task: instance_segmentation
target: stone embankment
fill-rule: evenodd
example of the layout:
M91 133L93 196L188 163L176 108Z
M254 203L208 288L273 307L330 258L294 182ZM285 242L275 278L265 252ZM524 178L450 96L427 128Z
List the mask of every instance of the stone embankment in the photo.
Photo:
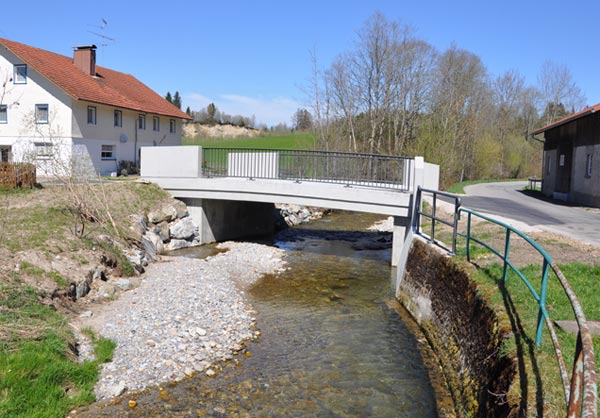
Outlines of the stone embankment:
M170 251L199 245L199 228L192 220L184 203L174 199L170 204L165 204L157 210L151 211L147 215L135 214L129 216L128 240L135 245L126 248L118 241L107 235L100 236L99 240L121 251L134 268L137 275L141 275L150 262L158 260L160 255ZM85 277L71 283L68 296L75 300L79 300L92 292L91 299L105 298L112 298L121 290L125 291L138 286L140 281L139 277L127 278L113 277L116 260L104 257L101 265L89 270Z
M266 273L275 273L285 268L284 251L259 244L226 242L218 245L229 250L203 260L183 257L163 257L162 261L148 265L139 287L124 293L117 299L84 312L75 324L77 330L90 326L97 334L114 340L117 344L112 362L104 365L95 391L99 399L117 396L128 390L138 390L163 382L180 380L196 373L204 373L209 376L216 375L217 369L212 366L218 361L231 359L244 350L244 341L255 338L259 333L255 326L255 313L244 298L244 291ZM79 333L81 358L86 358L91 350L84 336Z

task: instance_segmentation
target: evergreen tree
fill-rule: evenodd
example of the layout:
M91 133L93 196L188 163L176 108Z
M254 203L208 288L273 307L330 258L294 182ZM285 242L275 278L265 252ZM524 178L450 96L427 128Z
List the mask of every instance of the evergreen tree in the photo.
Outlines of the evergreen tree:
M210 103L207 107L208 121L209 124L213 124L216 123L215 117L217 108L216 107L214 103Z
M178 91L176 91L172 100L173 106L174 104L177 108L181 109L181 98Z
M186 111L185 111L187 115L192 116L192 113L190 108L189 105L186 109Z
M166 100L171 103L173 103L173 100L170 92L167 92L166 97L165 95L165 100Z

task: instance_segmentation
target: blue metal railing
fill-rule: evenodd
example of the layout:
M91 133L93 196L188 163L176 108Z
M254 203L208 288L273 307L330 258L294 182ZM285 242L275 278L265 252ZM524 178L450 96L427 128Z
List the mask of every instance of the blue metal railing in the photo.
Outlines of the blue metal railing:
M456 253L456 243L458 235L466 239L466 260L471 261L470 245L474 242L486 248L503 261L502 281L507 281L509 268L514 271L529 290L538 305L538 316L535 343L540 346L542 340L543 324L545 323L550 334L561 375L567 406L567 417L597 418L597 387L595 359L592 338L583 310L573 290L562 272L551 257L539 244L522 232L507 224L467 208L460 207L460 197L448 193L418 187L415 203L415 222L413 230L439 246L440 242L435 240L436 223L441 223L453 227L452 242L452 253ZM546 300L550 270L556 277L570 302L579 329L574 357L574 362L570 380L556 331L546 308ZM543 258L540 289L539 293L523 273L518 269L510 259L511 238L514 234L519 236L533 247ZM484 241L473 236L473 217L504 227L505 237L502 253ZM453 220L449 222L436 216L438 194L454 200ZM427 213L422 210L422 193L432 194L433 200L432 213ZM432 221L430 236L425 235L420 229L422 216ZM466 230L463 234L457 229L461 214L467 214Z

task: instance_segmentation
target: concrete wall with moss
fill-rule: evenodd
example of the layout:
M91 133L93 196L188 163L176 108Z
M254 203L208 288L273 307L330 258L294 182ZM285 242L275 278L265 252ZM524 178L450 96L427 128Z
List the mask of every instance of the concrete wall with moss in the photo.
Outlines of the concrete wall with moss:
M398 298L419 323L431 347L436 354L453 401L455 411L440 411L441 416L507 417L517 415L517 405L511 405L506 395L516 375L515 360L502 355L503 340L509 336L509 330L500 329L498 317L478 292L477 287L470 279L467 272L435 247L416 239L411 247L404 275L399 288Z

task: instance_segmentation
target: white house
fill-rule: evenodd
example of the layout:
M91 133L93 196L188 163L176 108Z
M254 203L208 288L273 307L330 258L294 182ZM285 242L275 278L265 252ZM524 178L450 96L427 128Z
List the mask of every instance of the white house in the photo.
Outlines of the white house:
M76 47L72 58L0 38L0 161L27 161L36 163L39 175L50 175L64 170L85 167L101 174L117 172L120 160L139 164L140 156L139 149L143 146L181 145L182 120L191 118L132 76L96 65L96 46Z

